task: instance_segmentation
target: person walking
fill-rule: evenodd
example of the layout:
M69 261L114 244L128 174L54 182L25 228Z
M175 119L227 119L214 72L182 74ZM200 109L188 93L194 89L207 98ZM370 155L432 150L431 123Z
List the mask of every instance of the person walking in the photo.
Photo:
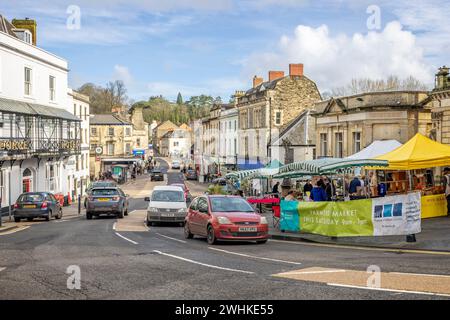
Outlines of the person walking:
M447 201L447 213L449 217L450 215L450 169L449 167L445 167L443 172L444 174L444 179L445 194Z
M278 194L279 192L279 187L280 183L278 182L273 186L272 191L273 194Z
M313 184L313 189L312 189L310 198L315 202L327 201L327 195L323 187L318 185L318 181L314 181Z

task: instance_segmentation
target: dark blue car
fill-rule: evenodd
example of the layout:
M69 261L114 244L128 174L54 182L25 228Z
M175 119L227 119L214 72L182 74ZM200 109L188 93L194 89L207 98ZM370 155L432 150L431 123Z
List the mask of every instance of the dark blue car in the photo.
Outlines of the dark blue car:
M48 221L53 217L56 219L62 219L62 209L60 203L53 194L45 192L30 192L21 194L14 205L13 213L15 222L20 222L21 219L27 219L31 221L35 218L44 218Z

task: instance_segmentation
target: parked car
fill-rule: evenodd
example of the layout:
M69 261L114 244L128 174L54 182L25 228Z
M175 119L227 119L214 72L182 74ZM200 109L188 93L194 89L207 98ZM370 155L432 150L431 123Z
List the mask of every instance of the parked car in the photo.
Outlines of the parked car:
M154 168L151 173L150 177L151 181L164 181L164 175L160 168Z
M184 228L185 237L190 240L195 235L206 236L208 244L213 244L218 240L236 240L255 241L259 244L266 243L269 236L267 219L261 216L255 212L253 207L243 198L235 196L212 195L198 197L193 200L188 210Z
M146 222L148 226L153 225L159 222L171 222L180 224L182 226L186 218L187 208L183 189L179 186L156 186L153 190L151 197L146 197L145 200L149 202L147 213L147 218Z
M116 187L117 185L117 183L115 181L111 180L104 180L100 181L95 181L89 184L89 185L86 189L86 196L84 200L84 206L86 209L87 201L87 197L89 196L90 192L93 188L112 187Z
M184 193L186 203L190 203L192 199L192 197L190 193L189 190L185 184L183 183L172 183L171 186L178 186L182 188Z
M128 215L128 196L120 188L116 187L105 187L103 188L93 188L88 196L86 212L86 218L90 220L93 216L108 215L114 215L122 219L124 215Z
M45 192L28 192L20 195L14 205L13 213L15 222L19 222L20 220L25 218L31 221L35 218L44 218L48 221L53 217L56 219L61 219L63 214L62 209L60 202L55 197L53 194Z
M181 167L181 165L179 161L173 161L172 164L172 169L180 169Z
M197 174L195 170L187 170L186 175L186 180L197 180Z

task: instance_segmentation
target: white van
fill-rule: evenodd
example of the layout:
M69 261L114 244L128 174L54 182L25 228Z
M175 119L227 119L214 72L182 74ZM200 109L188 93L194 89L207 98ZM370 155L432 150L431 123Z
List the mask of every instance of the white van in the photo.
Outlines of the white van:
M149 226L159 222L166 222L177 223L181 226L183 226L187 212L187 206L183 189L179 186L155 186L152 193L151 197L146 197L145 200L149 202L147 213L147 225Z

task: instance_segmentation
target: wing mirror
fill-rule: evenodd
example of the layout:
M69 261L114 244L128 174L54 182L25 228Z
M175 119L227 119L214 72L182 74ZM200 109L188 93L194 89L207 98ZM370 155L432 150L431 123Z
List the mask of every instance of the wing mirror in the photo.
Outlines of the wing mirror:
M144 201L149 202L150 202L150 197L145 197Z

